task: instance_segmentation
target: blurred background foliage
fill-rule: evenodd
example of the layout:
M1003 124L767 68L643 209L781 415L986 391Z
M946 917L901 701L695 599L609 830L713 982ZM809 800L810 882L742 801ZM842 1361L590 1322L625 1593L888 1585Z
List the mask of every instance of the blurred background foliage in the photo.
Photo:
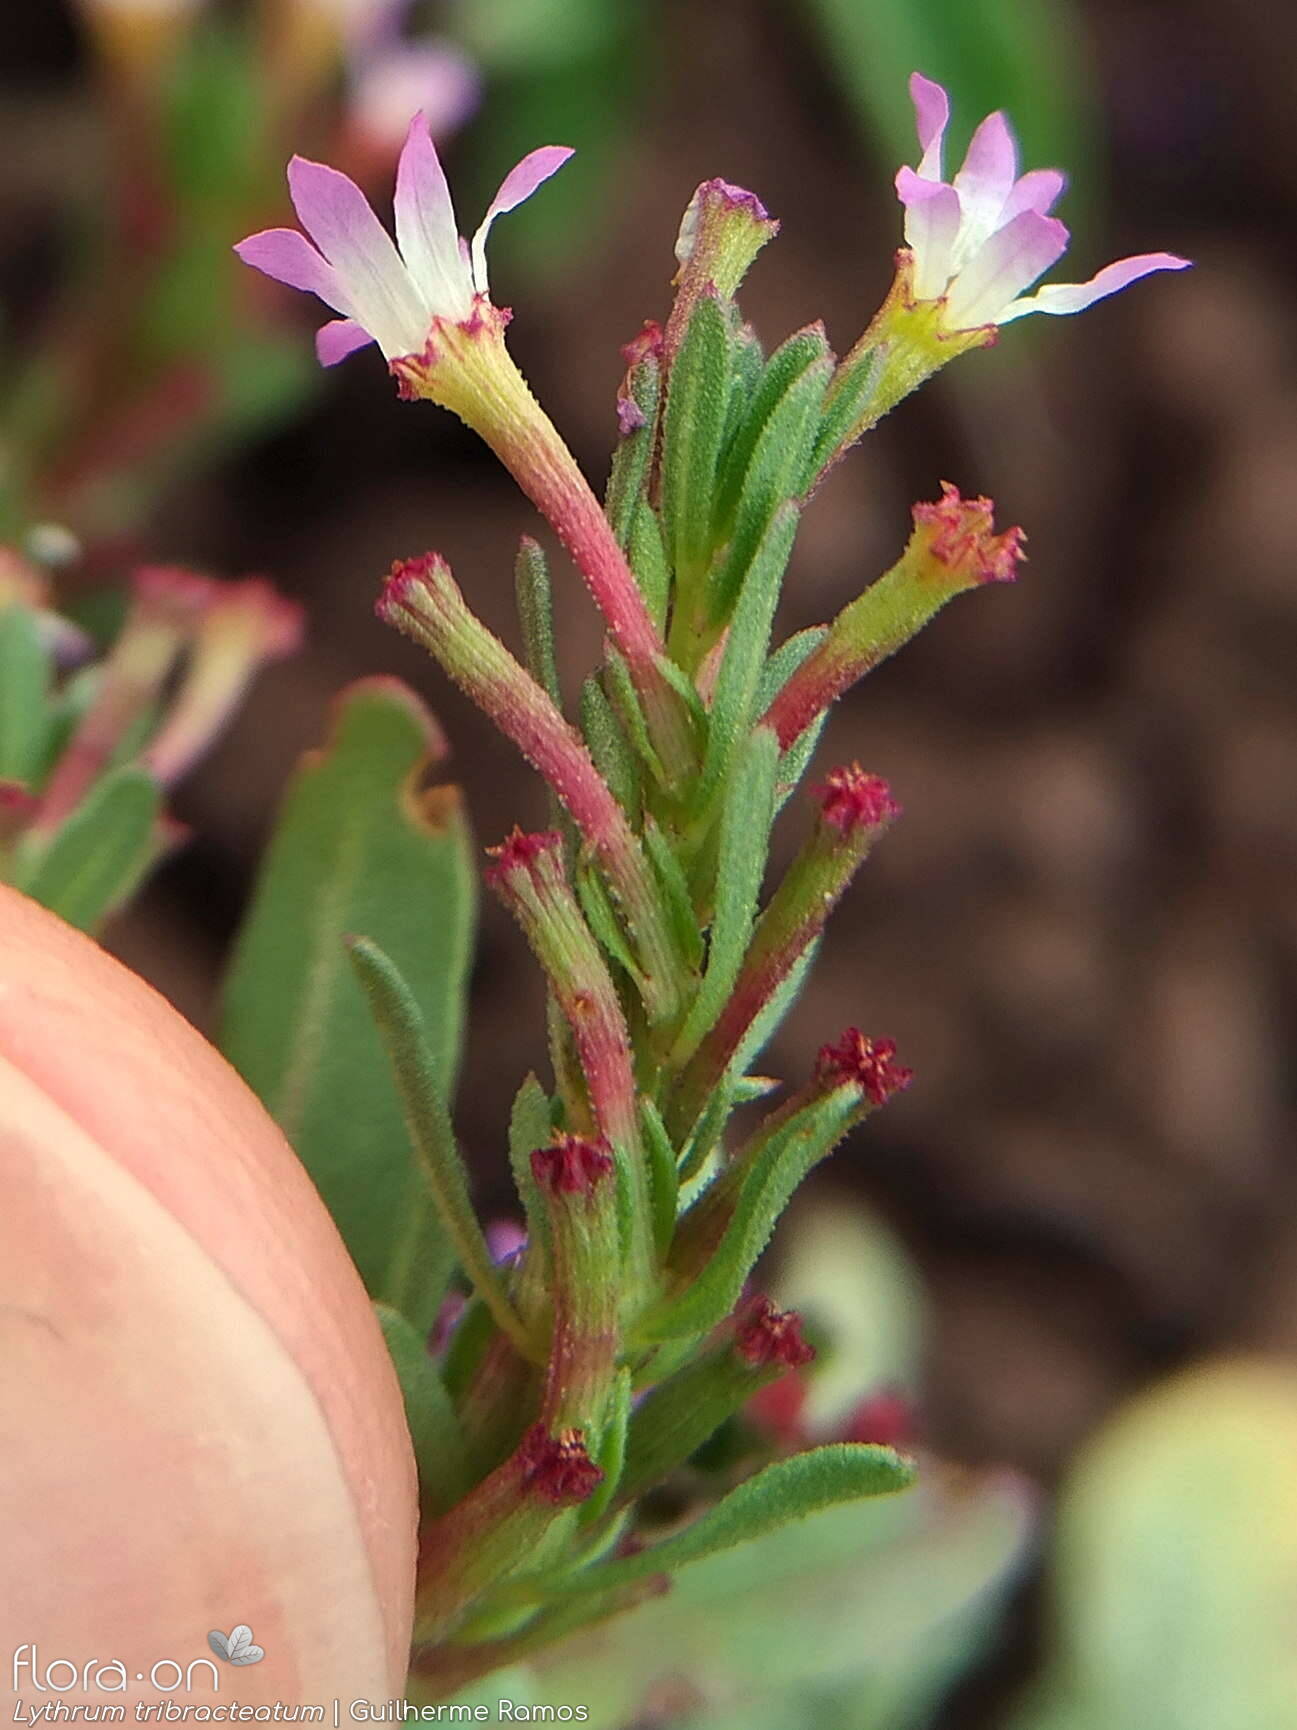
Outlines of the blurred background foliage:
M397 404L372 352L320 375L301 299L241 274L227 250L248 229L288 219L281 168L292 148L340 163L384 199L412 90L435 111L466 227L515 156L539 141L578 144L574 165L501 232L492 281L515 310L514 351L597 483L606 471L621 342L666 305L674 227L696 181L717 174L755 188L785 224L743 300L766 343L819 315L844 351L884 293L900 228L889 177L914 151L904 77L916 65L952 87L957 145L990 107L1009 108L1030 161L1068 167L1076 276L1123 252L1168 246L1200 266L1067 321L1032 321L905 404L833 478L811 512L786 629L824 619L896 554L910 502L947 476L1029 529L1032 560L1018 586L956 607L835 715L825 751L887 774L907 810L850 902L772 1062L791 1072L848 1019L894 1035L919 1079L834 1165L837 1185L788 1253L786 1297L825 1311L838 1343L807 1410L848 1364L857 1387L903 1391L935 1456L923 1496L772 1539L759 1569L720 1558L682 1579L677 1595L510 1685L573 1700L606 1677L608 1721L666 1725L1035 1730L1286 1730L1297 1720L1293 1350L1297 1347L1297 1196L1291 1054L1297 1005L1296 399L1291 331L1297 177L1290 152L1292 19L1251 0L825 0L424 0L379 23L364 0L265 0L194 7L173 39L143 44L107 33L103 0L11 0L0 12L0 497L4 531L56 566L63 599L92 629L112 611L110 585L140 556L269 573L308 607L310 650L266 676L239 724L177 801L194 834L109 938L201 1025L279 793L344 681L398 671L435 703L482 838L543 819L540 791L467 706L368 616L378 579L392 558L441 547L491 624L507 631L512 548L532 517L488 457L450 418ZM516 1079L543 1059L541 988L502 912L485 908L459 1114L487 1196L504 1194L504 1118ZM572 582L560 652L570 691L595 655L597 626Z

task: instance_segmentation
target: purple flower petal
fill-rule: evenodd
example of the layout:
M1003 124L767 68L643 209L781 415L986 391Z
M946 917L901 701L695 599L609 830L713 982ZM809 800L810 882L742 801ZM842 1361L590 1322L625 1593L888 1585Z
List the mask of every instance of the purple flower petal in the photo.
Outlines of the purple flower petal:
M339 319L327 323L317 330L315 342L317 357L321 366L330 367L337 364L349 355L374 340L368 331L352 319Z
M1009 194L1000 215L999 226L1003 226L1023 211L1032 210L1041 215L1048 215L1066 187L1066 177L1062 172L1052 169L1031 170L1017 180Z
M942 157L944 138L950 115L949 96L942 86L917 71L909 79L909 90L915 111L917 136L922 154L918 174L926 179L938 180L942 179Z
M458 229L448 185L422 111L412 119L398 163L394 208L396 229L401 253L431 312L458 320L466 320L472 311L473 286L460 257Z
M897 195L906 208L905 239L915 259L913 290L918 299L935 299L944 294L952 272L953 248L959 231L961 216L960 200L953 187L921 176L906 166L896 176Z
M524 201L546 180L565 164L574 153L570 147L544 146L529 152L505 177L473 238L471 255L474 279L479 292L487 293L488 285L485 258L485 242L491 225L497 216L511 211Z
M388 359L418 351L426 338L428 318L394 244L359 189L347 176L325 165L295 156L288 167L289 189L301 223L335 271L351 306L347 309L374 335Z
M1083 310L1098 300L1118 292L1146 275L1163 270L1178 270L1192 266L1192 261L1168 253L1160 252L1135 256L1109 264L1084 284L1048 284L1035 294L1015 303L999 322L1008 322L1029 313L1070 314Z
M245 263L287 286L315 294L328 305L343 313L350 312L349 303L333 268L298 230L279 228L259 232L238 243L233 249Z
M945 321L954 329L968 329L999 322L1013 301L1062 255L1068 245L1069 231L1061 221L1026 210L995 232L963 267L950 290Z
M1001 225L1003 211L1017 178L1017 148L1015 138L1004 114L998 111L986 117L975 131L963 163L953 182L960 199L964 220L961 242L962 263Z

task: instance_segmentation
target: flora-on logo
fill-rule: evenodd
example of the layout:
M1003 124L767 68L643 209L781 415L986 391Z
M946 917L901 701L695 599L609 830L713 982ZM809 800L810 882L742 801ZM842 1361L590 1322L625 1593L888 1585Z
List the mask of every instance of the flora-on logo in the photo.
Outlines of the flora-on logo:
M235 1666L245 1666L260 1662L264 1657L264 1648L254 1643L251 1627L245 1624L235 1625L228 1636L216 1629L208 1633L208 1644L217 1656Z

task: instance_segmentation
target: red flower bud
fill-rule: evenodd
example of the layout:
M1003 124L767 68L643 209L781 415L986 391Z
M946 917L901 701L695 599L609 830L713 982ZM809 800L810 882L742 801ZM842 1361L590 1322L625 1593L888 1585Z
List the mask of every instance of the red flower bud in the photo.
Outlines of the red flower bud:
M826 1043L817 1055L816 1078L825 1088L855 1084L875 1106L882 1106L894 1093L907 1089L913 1078L913 1070L895 1062L896 1046L892 1039L873 1039L850 1027L836 1045Z
M814 1360L816 1351L803 1338L801 1317L794 1311L780 1311L768 1297L758 1297L753 1300L738 1320L735 1335L735 1349L746 1362L755 1367L777 1365L794 1370Z

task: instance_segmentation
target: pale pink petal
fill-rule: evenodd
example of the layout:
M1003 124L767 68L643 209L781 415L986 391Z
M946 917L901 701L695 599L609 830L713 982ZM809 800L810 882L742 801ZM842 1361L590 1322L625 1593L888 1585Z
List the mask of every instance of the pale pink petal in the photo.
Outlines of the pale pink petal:
M411 121L398 164L394 209L397 237L404 258L430 312L457 320L465 320L472 311L473 285L460 256L458 230L449 188L422 111Z
M960 199L964 219L961 240L961 263L970 257L1001 223L1004 206L1013 188L1017 174L1017 148L1013 133L1004 114L998 111L986 117L975 131L963 163L953 182Z
M952 272L953 247L959 230L961 213L959 197L951 186L924 178L906 166L896 174L897 195L905 207L905 239L915 259L913 288L917 299L935 299L944 294Z
M233 249L242 261L272 278L293 288L313 293L336 310L346 313L350 310L349 303L333 268L298 230L279 228L259 232L238 243Z
M473 238L471 255L474 280L478 291L484 293L489 290L485 259L485 242L491 225L497 216L513 210L568 161L574 152L570 147L544 146L529 152L505 177Z
M1042 215L1048 215L1066 187L1066 177L1062 172L1052 169L1040 169L1027 172L1016 181L1001 211L999 226L1004 225L1022 212L1030 210Z
M373 335L389 359L421 350L426 339L428 318L394 244L359 189L347 176L325 165L295 156L287 169L290 192L302 225L337 273L352 313Z
M937 180L942 179L942 157L944 138L950 115L949 96L942 86L917 71L909 79L909 92L915 109L916 127L922 158L918 172L924 179Z
M954 329L968 329L999 322L1018 294L1031 285L1066 249L1070 233L1061 221L1027 210L993 234L960 272L951 288L946 309L946 322Z
M1035 294L1016 303L999 322L1007 322L1029 313L1070 314L1083 310L1098 300L1118 292L1146 275L1163 270L1178 270L1192 266L1192 260L1162 252L1135 256L1107 265L1085 284L1049 284Z
M337 364L351 354L374 340L370 333L352 319L340 319L328 322L317 330L315 342L317 357L322 366L329 367Z

